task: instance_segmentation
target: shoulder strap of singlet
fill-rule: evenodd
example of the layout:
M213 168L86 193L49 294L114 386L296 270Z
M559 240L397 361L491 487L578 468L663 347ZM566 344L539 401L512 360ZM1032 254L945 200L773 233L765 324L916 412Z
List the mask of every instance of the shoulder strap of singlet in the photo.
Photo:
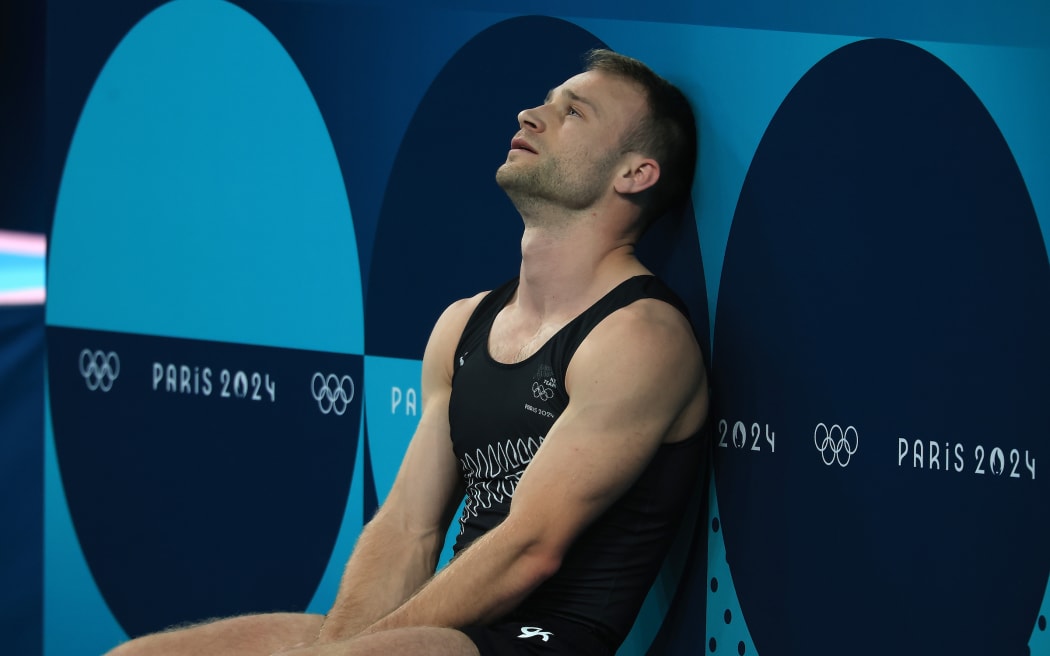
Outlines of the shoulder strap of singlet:
M464 328L456 349L453 373L457 372L461 364L460 358L484 345L488 334L489 328L495 316L506 304L517 289L519 279L515 277L489 293L481 300L472 313Z
M661 280L651 275L640 275L625 280L564 327L548 344L554 351L553 361L565 367L579 346L595 326L615 311L643 298L651 298L667 302L677 309L688 319L688 309L678 296ZM461 367L461 357L486 346L489 329L494 318L517 290L519 279L513 278L489 293L481 300L466 323L455 352L454 373Z
M688 309L678 295L659 279L651 275L640 275L625 280L567 325L553 342L555 353L554 361L562 363L563 371L579 346L595 326L615 311L643 298L650 298L667 302L689 319Z

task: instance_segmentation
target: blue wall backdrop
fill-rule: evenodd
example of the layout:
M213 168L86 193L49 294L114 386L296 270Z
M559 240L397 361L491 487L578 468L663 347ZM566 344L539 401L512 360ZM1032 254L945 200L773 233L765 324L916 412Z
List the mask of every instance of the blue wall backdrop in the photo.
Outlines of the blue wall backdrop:
M549 88L578 71L584 51L602 45L642 59L686 91L699 115L700 160L690 208L649 236L639 251L687 300L713 374L712 467L693 489L688 520L621 654L989 654L1050 656L1050 472L1044 471L1050 452L1050 262L1044 237L1050 225L1050 5L1040 0L837 2L831 0L631 3L619 0L517 4L490 0L172 0L14 2L5 9L1 227L48 233L47 308L6 310L0 321L0 473L0 524L0 622L20 655L102 653L129 636L211 616L274 610L326 611L358 531L385 496L418 414L420 360L429 329L444 306L516 274L520 220L493 181L522 108L539 104Z

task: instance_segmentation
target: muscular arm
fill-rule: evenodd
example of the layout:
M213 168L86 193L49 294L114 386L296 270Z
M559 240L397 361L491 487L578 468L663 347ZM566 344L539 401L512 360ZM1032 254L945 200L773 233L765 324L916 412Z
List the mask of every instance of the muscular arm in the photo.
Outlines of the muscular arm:
M519 481L507 519L466 550L401 607L369 628L369 632L412 626L459 627L493 621L516 607L528 594L559 569L563 557L577 536L634 483L661 443L685 438L699 427L706 412L706 390L700 352L684 319L668 305L647 299L616 312L594 330L574 356L565 381L571 400Z
M327 615L319 638L322 643L351 638L402 604L433 575L447 529L462 495L458 463L451 448L448 413L453 353L464 325L478 299L470 299L451 305L435 325L424 355L422 373L422 414L390 493L373 519L365 527L346 566L335 602Z

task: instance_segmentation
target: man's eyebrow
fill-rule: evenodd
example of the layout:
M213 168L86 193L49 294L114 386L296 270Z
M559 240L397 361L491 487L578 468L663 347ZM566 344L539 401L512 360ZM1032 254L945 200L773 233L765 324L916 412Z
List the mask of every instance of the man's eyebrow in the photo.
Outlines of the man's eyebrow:
M586 105L595 115L599 114L598 109L595 104L586 98L579 95L570 89L563 87L549 89L544 101L545 104L550 103L556 91L560 90L565 95L573 102Z

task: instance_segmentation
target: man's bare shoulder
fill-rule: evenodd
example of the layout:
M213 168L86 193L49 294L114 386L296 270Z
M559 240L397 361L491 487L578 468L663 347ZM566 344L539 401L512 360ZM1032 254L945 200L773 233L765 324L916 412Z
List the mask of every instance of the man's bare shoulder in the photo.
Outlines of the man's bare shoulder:
M691 324L683 313L667 302L653 298L643 298L615 311L599 324L592 333L596 343L616 342L623 348L651 354L665 352L677 358L686 358L702 366L702 357Z
M443 312L438 321L438 327L445 323L449 329L457 333L461 332L467 322L480 303L491 291L487 290L478 293L472 296L459 299L451 303Z
M469 316L486 296L491 293L491 290L483 290L471 296L459 299L450 304L446 311L453 311L467 314Z
M444 310L434 326L424 354L424 363L440 363L450 379L451 373L451 363L454 350L470 317L481 301L490 292L484 291L469 297L460 299L452 303Z
M667 420L669 424L657 429L664 441L676 441L694 433L705 422L707 407L707 381L703 357L690 323L682 313L672 305L658 299L642 299L612 313L594 328L579 348L570 365L565 387L582 394L594 405L613 404L618 408L612 413L626 423L646 415L651 421Z
M598 324L583 341L573 359L571 366L576 372L589 371L623 374L640 382L647 375L667 381L678 379L690 386L705 370L702 354L691 325L688 320L677 308L662 300L647 298L638 300L613 312Z

